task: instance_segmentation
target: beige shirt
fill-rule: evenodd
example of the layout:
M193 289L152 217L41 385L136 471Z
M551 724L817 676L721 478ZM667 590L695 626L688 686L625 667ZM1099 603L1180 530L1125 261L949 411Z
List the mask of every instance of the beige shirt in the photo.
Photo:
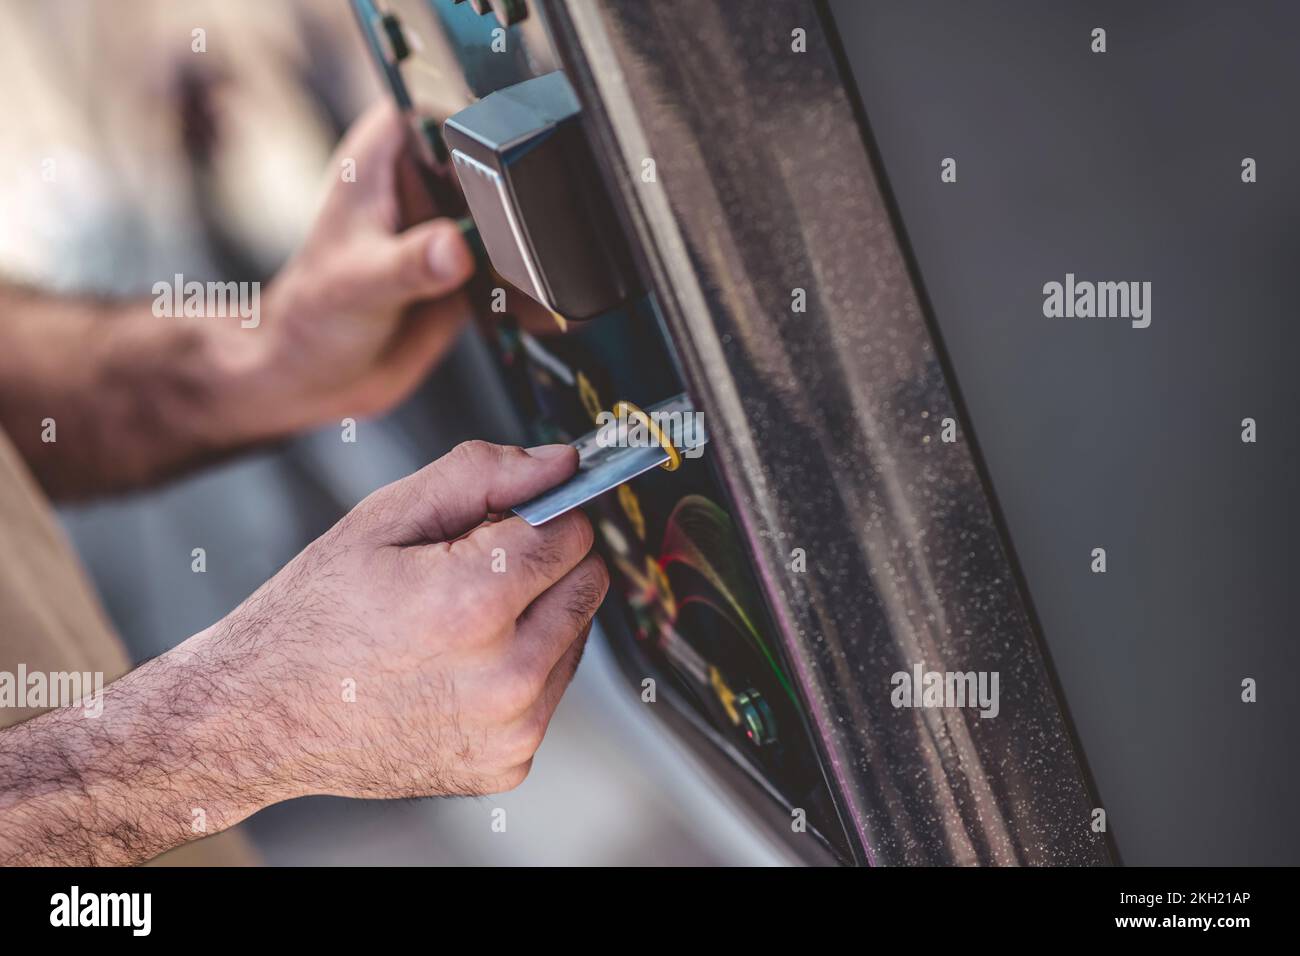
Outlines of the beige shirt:
M91 586L58 525L43 494L7 436L0 429L0 670L16 675L21 663L29 673L59 671L102 672L105 684L127 672L130 664ZM186 845L159 858L164 865L241 865L255 862L255 856L238 832L232 831ZM38 710L0 707L0 729L35 715Z
M16 674L21 663L30 672L70 671L103 672L105 684L124 673L130 665L85 575L69 547L44 496L6 435L0 430L0 671ZM0 707L0 729L35 715L36 710Z

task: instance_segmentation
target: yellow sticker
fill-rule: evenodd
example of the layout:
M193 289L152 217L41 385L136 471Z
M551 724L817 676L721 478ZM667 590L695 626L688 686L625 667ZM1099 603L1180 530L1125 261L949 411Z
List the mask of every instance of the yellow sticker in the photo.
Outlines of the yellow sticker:
M595 388L582 371L577 371L576 380L581 402L594 423L599 424L598 419L603 409L599 396Z
M710 666L709 671L710 683L716 696L734 725L740 725L741 717L735 705L735 694L727 685L721 673L716 666Z
M677 616L677 608L675 599L667 573L654 557L648 555L646 559L647 573L654 585L661 606L669 620L675 621Z
M637 497L628 484L618 486L618 499L625 515L640 540L644 541L646 536L646 523Z

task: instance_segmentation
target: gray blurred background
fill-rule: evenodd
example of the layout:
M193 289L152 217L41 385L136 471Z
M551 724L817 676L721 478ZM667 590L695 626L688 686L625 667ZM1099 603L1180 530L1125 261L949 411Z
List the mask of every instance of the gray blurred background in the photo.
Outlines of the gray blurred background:
M844 2L832 5L863 100L1071 711L1124 860L1129 864L1294 863L1300 858L1300 736L1293 703L1300 671L1296 621L1298 412L1296 282L1300 249L1299 6L1292 2ZM1042 286L1069 273L1080 279L1152 281L1152 324L1141 330L1120 319L1045 319ZM1108 573L1090 573L1090 552L1106 548ZM1241 443L1241 420L1258 421L1258 443ZM1240 702L1244 677L1258 682L1258 703ZM1094 27L1107 30L1107 53L1089 51ZM1241 182L1242 158L1257 160L1258 182ZM957 159L957 182L940 182L940 162Z

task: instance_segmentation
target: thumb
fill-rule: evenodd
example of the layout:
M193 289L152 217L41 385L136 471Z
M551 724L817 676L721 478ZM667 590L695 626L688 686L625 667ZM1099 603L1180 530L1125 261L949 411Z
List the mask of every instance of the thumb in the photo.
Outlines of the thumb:
M456 290L472 276L475 268L474 258L459 228L452 219L437 219L414 226L388 241L387 248L379 259L377 280L384 284L386 296L390 299L405 302L443 297Z
M376 506L385 514L380 523L396 534L413 539L412 530L418 528L418 539L389 542L399 544L451 541L471 531L492 514L501 513L557 485L576 473L579 455L572 446L561 444L540 446L528 449L498 445L483 441L467 441L414 474L389 486Z

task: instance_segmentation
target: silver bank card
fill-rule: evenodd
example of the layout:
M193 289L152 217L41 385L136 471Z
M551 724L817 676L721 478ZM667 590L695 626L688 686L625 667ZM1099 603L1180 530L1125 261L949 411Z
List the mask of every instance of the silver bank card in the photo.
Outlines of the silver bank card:
M596 429L571 444L579 451L579 468L571 479L533 499L514 508L514 512L532 526L540 525L668 461L670 454L654 441L623 444L608 441L615 434L612 427L606 430ZM695 412L688 397L683 393L644 409L684 458L699 457L707 440L701 414ZM618 437L626 438L627 430L619 430Z

